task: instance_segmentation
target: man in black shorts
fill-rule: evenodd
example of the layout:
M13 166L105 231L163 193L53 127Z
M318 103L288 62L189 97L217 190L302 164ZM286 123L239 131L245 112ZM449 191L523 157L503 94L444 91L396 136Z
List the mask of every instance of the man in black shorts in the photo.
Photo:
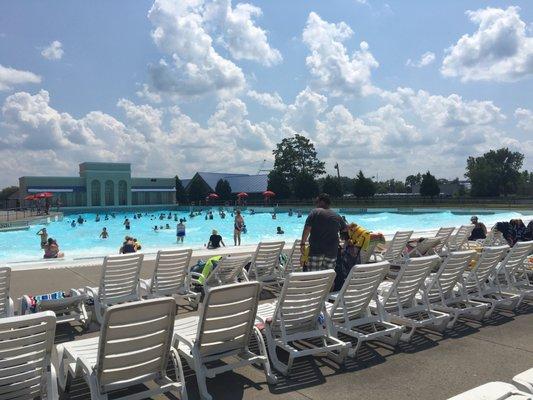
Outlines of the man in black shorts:
M316 199L316 208L311 211L307 217L302 235L302 255L305 249L305 244L309 237L310 248L308 264L308 269L312 271L315 270L334 269L335 267L339 243L339 233L347 231L347 225L340 215L330 209L330 197L326 194L320 194Z

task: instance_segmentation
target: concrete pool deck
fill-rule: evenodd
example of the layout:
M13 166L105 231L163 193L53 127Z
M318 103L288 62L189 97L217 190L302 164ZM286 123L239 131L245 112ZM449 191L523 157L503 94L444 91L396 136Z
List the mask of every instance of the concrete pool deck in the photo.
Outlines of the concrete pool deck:
M363 347L356 359L347 361L345 368L340 369L331 361L321 358L305 358L297 362L289 378L280 376L277 385L267 385L262 370L250 367L223 374L208 380L208 388L215 399L350 399L359 398L367 400L389 399L402 400L425 399L437 400L444 399L481 384L495 380L509 382L514 375L533 366L533 303L524 303L516 313L495 313L492 318L481 325L473 323L459 323L453 331L448 331L442 336L428 331L415 335L411 344L403 344L394 349L372 343ZM24 294L34 294L85 286L98 286L101 269L97 266L79 266L41 270L16 270L12 272L11 291L12 298L18 298ZM98 335L99 326L93 323L88 332L80 332L76 326L60 326L56 333L56 343ZM80 400L90 398L88 386L80 379L73 383L70 394L61 398ZM194 373L184 365L186 374L189 399L199 399ZM143 278L150 277L154 267L154 261L145 261L141 273ZM181 302L177 314L178 319L196 312ZM160 396L156 399L165 399L173 397Z

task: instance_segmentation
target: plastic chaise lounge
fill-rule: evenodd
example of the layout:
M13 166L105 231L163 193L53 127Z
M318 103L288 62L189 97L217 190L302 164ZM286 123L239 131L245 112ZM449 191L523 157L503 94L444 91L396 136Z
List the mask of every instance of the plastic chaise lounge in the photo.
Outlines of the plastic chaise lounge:
M533 396L516 388L516 387L508 383L495 381L497 382L490 382L477 387L450 398L447 400L532 400Z
M475 301L487 303L489 307L485 315L486 318L490 317L493 312L496 308L500 308L508 310L513 310L517 306L521 299L521 295L511 292L503 291L499 284L490 279L494 274L498 265L509 249L508 245L501 246L485 247L482 252L478 260L470 271L466 273L464 280L464 289L470 299Z
M86 287L85 291L94 300L94 308L97 321L102 324L105 310L110 306L131 301L135 301L140 300L139 276L144 254L136 254L105 256L103 263L99 288Z
M280 241L276 242L260 242L257 247L252 259L250 267L247 273L248 280L256 280L261 284L262 288L279 289L278 276L278 269L280 262L280 255L284 247L285 243L284 241Z
M441 240L440 245L439 243L436 247L435 245L434 251L438 254L442 254L445 248L447 248L450 239L455 229L455 227L440 227L436 234L435 233L435 238L440 238Z
M440 260L439 256L433 255L431 256L412 258L408 260L402 265L393 283L387 282L382 283L378 289L378 304L370 304L373 311L377 312L379 307L383 308L386 321L407 327L408 331L403 333L399 340L406 341L410 341L416 329L423 328L434 329L438 331L444 331L451 317L448 314L432 309L427 299L421 302L416 299L417 294L432 269L439 264Z
M149 383L145 390L140 393L122 395L119 400L138 400L166 393L178 394L180 399L187 399L185 383L181 364L178 354L172 346L172 340L176 307L173 298L160 298L111 306L106 309L99 337L78 340L58 345L57 350L59 366L58 375L61 388L68 393L72 379L81 375L89 385L92 400L106 400L112 391ZM166 370L170 357L174 364L177 382L172 380L167 376Z
M425 288L422 292L422 296L429 302L432 309L450 314L452 318L448 324L447 328L452 328L455 324L458 318L463 317L470 318L481 322L489 306L485 303L470 300L464 290L462 283L463 276L465 271L476 254L475 250L468 250L469 251L452 252L446 257L435 274L431 274Z
M533 394L533 368L531 368L513 377L513 381L519 389L520 389L528 393L529 393Z
M8 267L1 267L0 270L0 318L10 317L14 315L14 310L13 301L10 297L10 285L11 269Z
M497 268L496 274L493 278L493 282L503 288L507 292L516 293L521 296L521 301L524 299L531 301L533 300L533 285L530 280L524 265L527 258L533 251L533 241L517 242L510 250L504 259Z
M258 329L254 326L260 291L260 284L256 282L244 282L215 287L208 290L205 298L199 308L199 315L190 317L177 319L174 326L174 343L179 353L195 372L201 398L207 400L212 398L207 389L206 378L213 378L220 373L253 364L259 364L263 366L267 381L272 384L276 382L276 377L272 374L266 349L262 336ZM249 346L252 335L256 338L259 349L259 355L250 351ZM217 366L208 366L211 362L219 361L224 358L225 364Z
M180 249L176 250L161 250L157 253L154 272L152 278L145 280L140 280L141 291L149 298L172 297L175 299L182 298L187 300L192 303L197 303L200 294L191 290L191 286L189 272L189 267L192 254L192 249Z
M446 248L448 253L452 251L458 251L463 250L468 248L468 240L474 228L473 223L468 225L461 225L458 230L456 234L452 235L449 239Z
M319 320L321 314L326 317L325 308L325 302L335 277L335 272L331 270L309 272L291 273L285 281L278 300L272 302L260 304L258 308L257 317L264 326L264 332L267 339L267 345L270 359L275 369L284 375L288 374L295 358L326 353L328 357L340 364L343 363L351 344L340 340L333 336ZM279 359L277 353L277 347L288 353L288 360L286 364Z
M376 299L378 286L386 276L390 266L387 261L377 263L356 265L352 268L339 292L334 295L334 303L327 303L326 307L328 315L327 319L329 328L336 338L339 332L357 339L356 345L349 350L348 356L355 357L362 344L366 341L379 340L391 345L397 344L402 332L402 327L385 321L381 308L374 314L370 311L369 304L372 299Z
M52 311L56 316L56 323L59 324L75 322L80 322L84 329L88 328L90 322L90 318L85 304L88 297L88 295L77 289L70 289L69 296L57 299L49 299L41 301L37 301L34 308L33 312ZM28 295L24 295L21 300L21 314L30 314L31 312L27 305L31 304L31 300Z
M279 280L281 284L290 273L297 272L302 272L303 268L301 264L301 259L302 255L301 248L301 240L297 238L294 242L287 256L286 262L282 265L279 266Z
M407 245L414 231L397 231L391 240L386 246L385 250L381 252L374 253L373 257L375 261L388 261L392 265L400 265L404 260L405 250Z
M51 364L51 356L53 347L56 324L55 315L50 311L28 315L4 318L0 320L0 398L4 400L25 400L37 398L52 400L59 400L55 368Z
M406 255L407 258L425 256L436 254L438 254L438 248L442 246L444 239L436 237L428 237L430 238L425 238L418 242Z

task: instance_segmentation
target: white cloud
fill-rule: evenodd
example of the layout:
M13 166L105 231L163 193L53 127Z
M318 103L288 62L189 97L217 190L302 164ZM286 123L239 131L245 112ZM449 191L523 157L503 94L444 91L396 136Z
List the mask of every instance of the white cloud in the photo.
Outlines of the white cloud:
M64 53L64 51L62 47L62 43L60 41L54 40L56 41L51 42L48 46L41 51L41 55L45 58L49 60L59 60L63 57Z
M518 7L511 6L506 9L492 8L481 9L474 11L467 11L468 16L473 23L478 24L478 30L472 35L465 34L456 43L448 49L441 68L442 75L450 77L460 77L462 81L490 80L497 81L513 81L524 78L533 74L533 38L527 30L525 22L521 20Z
M262 105L268 108L279 111L283 111L287 108L278 92L270 93L265 92L261 93L254 90L250 90L247 92L247 96L253 99Z
M524 130L525 131L532 131L533 133L533 111L529 109L519 108L517 108L514 113L514 115L518 122L517 123L517 127Z
M359 50L348 56L347 50L343 43L353 36L353 31L346 23L342 22L336 24L325 21L316 13L311 12L308 17L307 23L302 35L303 41L312 52L306 59L306 63L311 73L317 80L318 85L334 96L348 95L363 96L373 92L371 81L371 70L379 65L371 53L367 42L362 41L359 46Z
M431 64L435 61L435 54L432 52L428 51L421 55L420 59L418 61L414 61L410 59L407 60L406 65L406 66L418 68L422 68Z
M170 57L170 62L163 59L158 63L151 66L150 71L154 89L159 92L184 96L193 96L206 94L212 92L223 92L239 90L244 87L245 79L242 70L231 61L221 56L213 47L213 40L204 27L201 5L204 1L198 0L191 0L176 2L168 0L156 0L149 12L148 16L155 28L152 32L152 37L157 46Z
M15 68L5 67L0 64L0 91L7 91L12 89L15 85L28 84L32 83L36 84L41 82L41 78L40 76L28 71L13 69Z
M136 91L136 94L140 99L145 100L151 103L157 104L162 102L162 100L161 96L157 93L151 90L150 86L145 83L141 85L140 89Z
M277 49L273 49L268 42L266 31L255 24L254 17L259 17L263 14L259 7L246 3L238 3L235 8L232 9L231 0L221 0L206 4L206 10L204 19L218 24L222 32L220 38L222 43L229 51L232 57L237 60L250 60L258 62L266 66L271 66L279 63L283 60L281 54Z

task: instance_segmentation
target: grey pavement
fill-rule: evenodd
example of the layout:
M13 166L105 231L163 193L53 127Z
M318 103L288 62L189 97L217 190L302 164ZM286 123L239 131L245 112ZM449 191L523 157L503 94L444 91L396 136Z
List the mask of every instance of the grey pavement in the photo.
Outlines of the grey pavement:
M533 304L524 303L516 312L495 313L492 318L481 325L471 322L460 322L454 330L441 335L428 331L415 335L411 344L402 344L395 349L374 342L363 346L356 359L349 359L343 368L326 358L304 358L296 362L289 378L280 376L277 385L267 385L262 370L250 367L222 374L208 381L208 388L215 399L357 399L390 399L401 400L426 399L437 400L444 399L489 381L498 380L509 382L514 375L533 366ZM13 271L12 276L11 292L13 297L19 297L23 294L34 294L98 284L100 271L99 267L78 267L47 270ZM75 340L85 337L97 335L99 327L93 323L89 331L82 333L78 327L64 326L57 329L56 341ZM69 395L63 395L63 399L90 399L88 388L81 380L75 380ZM185 366L189 399L197 399L198 395L194 373ZM149 277L153 268L153 263L147 261L143 267L143 277ZM194 312L189 307L179 304L178 317Z

